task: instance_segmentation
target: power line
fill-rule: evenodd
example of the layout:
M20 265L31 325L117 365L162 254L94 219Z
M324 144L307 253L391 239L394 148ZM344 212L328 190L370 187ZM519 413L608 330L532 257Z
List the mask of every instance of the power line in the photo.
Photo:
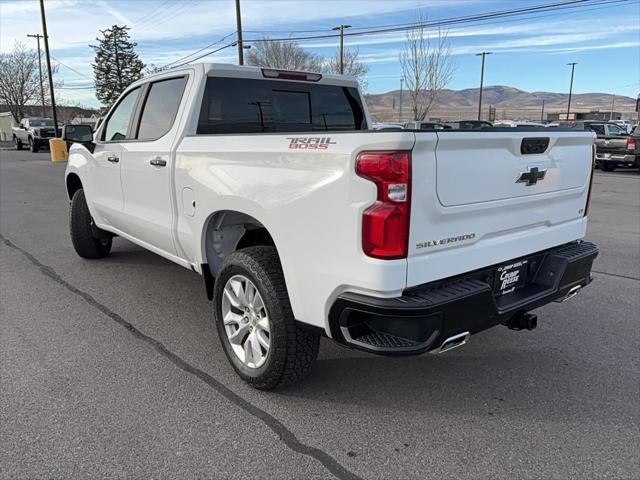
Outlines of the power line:
M481 14L446 18L430 22L417 22L397 24L392 24L364 27L353 27L351 32L343 34L347 36L355 36L411 30L419 28L481 22L495 18L522 16L549 11L559 11L579 8L589 11L584 7L607 6L628 3L632 0L566 0L564 1L506 10L500 10ZM291 36L280 38L259 38L245 41L255 43L273 41L290 41L333 38L337 38L341 34L327 33L323 35L305 36L295 37ZM174 64L190 57L222 41L235 33L235 31L219 40L162 67L166 68L170 66L176 67ZM278 33L332 32L329 28L324 30L295 30L288 32L279 31ZM181 66L187 63L197 60L220 50L216 50L191 59L176 66ZM259 33L259 31L246 30L246 32ZM546 17L543 14L537 17ZM559 15L555 13L546 15Z
M235 35L236 31L233 31L216 41L197 50L172 62L169 63L161 67L162 69L167 68L179 62L199 53L204 50L222 42L232 35Z
M175 2L173 0L165 0L148 14L135 20L131 25L131 29L138 28L153 21L155 16L159 17L165 15L166 11L159 12L167 6Z
M456 17L441 19L436 21L406 24L398 24L398 26L380 27L368 27L368 30L360 31L353 31L343 34L346 36L357 36L405 31L438 26L442 26L472 23L488 19L527 15L539 12L562 10L570 8L627 3L631 0L569 0L567 1L554 3L516 9L504 10L460 17ZM333 38L338 38L340 34L327 33L323 35L296 36L291 36L279 38L259 38L246 41L248 42L291 41Z
M354 36L412 30L419 28L457 24L474 23L495 18L499 18L528 15L540 12L562 10L573 8L582 8L590 6L626 3L631 0L566 0L557 2L505 10L500 10L474 15L446 18L430 22L418 22L352 28L359 31L345 33L344 36ZM259 38L245 41L256 43L274 41L285 41L308 40L326 38L337 38L341 34L327 33L323 35L304 36L296 37L291 36L280 38ZM220 41L212 43L161 68L164 68L198 53ZM212 54L219 49L202 55L174 67L181 66ZM330 30L294 30L288 33L301 32L316 32L321 31L330 32Z
M138 29L137 32L140 33L159 26L171 20L174 20L176 17L185 13L199 5L204 0L200 0L194 3L184 3L178 7L174 10L170 10L160 15L147 24L143 27Z
M93 81L93 79L87 75L66 64L57 58L52 56L51 57L51 58L63 66L77 74L89 80Z
M195 61L210 55L218 52L232 46L236 46L238 42L233 42L228 44L214 50L206 52L203 54L194 58L190 59L190 60L177 65L175 65L171 68L178 68L187 64Z

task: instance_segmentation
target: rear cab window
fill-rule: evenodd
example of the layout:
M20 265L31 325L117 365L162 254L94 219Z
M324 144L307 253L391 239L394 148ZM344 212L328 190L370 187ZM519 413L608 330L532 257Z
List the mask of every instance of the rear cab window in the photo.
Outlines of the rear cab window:
M206 86L197 129L197 134L220 134L277 133L325 131L352 131L368 129L363 106L357 88L292 81L234 78L220 77L209 77Z

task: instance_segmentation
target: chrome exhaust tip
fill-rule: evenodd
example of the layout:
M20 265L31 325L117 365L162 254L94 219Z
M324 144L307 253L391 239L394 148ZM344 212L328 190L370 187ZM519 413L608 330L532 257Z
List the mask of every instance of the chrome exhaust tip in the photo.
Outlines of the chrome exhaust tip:
M565 296L559 299L555 300L556 303L562 303L576 296L583 287L583 285L577 285L573 287L572 287Z
M470 333L468 331L453 336L446 339L439 347L435 349L430 351L429 353L434 354L439 354L444 353L458 347L465 345L470 337Z

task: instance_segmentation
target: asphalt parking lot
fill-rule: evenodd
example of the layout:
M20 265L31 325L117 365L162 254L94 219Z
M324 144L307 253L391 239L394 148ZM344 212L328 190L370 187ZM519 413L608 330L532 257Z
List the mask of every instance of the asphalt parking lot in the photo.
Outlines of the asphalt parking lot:
M539 308L539 326L534 332L515 332L499 326L473 337L469 345L440 356L386 358L350 351L324 340L314 372L304 383L272 393L254 391L235 376L221 349L200 277L122 239L116 239L111 257L90 262L75 255L68 234L68 209L63 180L65 165L49 163L49 154L0 150L0 476L5 479L114 477L153 478L337 478L341 479L508 478L640 478L640 436L640 176L637 171L596 172L588 236L602 251L595 264L594 283L571 301Z

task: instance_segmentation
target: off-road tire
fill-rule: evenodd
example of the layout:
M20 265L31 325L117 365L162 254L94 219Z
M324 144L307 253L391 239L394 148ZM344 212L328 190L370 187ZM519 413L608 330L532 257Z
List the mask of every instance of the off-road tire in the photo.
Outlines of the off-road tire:
M253 246L234 252L225 258L214 286L214 316L221 343L228 359L239 376L256 389L268 390L298 382L310 373L318 353L320 336L300 327L294 319L278 255L276 249L270 246ZM250 279L261 294L267 310L270 322L270 349L265 363L260 368L251 368L242 363L233 351L229 342L222 319L222 299L226 283L233 275L242 275Z
M39 151L39 147L35 141L31 138L29 138L29 147L31 152L34 153L38 153Z
M93 221L87 205L83 189L78 189L74 194L71 201L70 216L69 222L71 239L75 250L79 256L88 259L94 259L103 258L109 255L112 245L112 238L106 234L101 238L97 238L94 234L94 229L98 229L93 225Z

